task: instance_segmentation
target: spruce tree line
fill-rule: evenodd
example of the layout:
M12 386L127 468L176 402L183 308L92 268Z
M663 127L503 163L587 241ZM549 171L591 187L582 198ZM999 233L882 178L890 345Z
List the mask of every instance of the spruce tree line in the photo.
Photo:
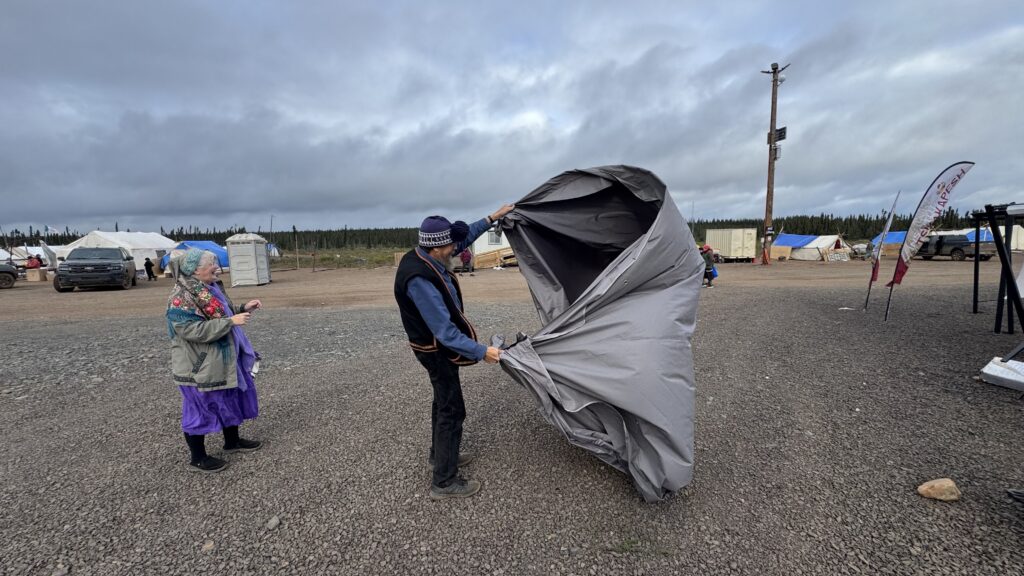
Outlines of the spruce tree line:
M334 230L297 230L293 226L292 230L281 230L271 233L260 231L256 232L270 242L276 244L281 251L294 251L297 245L300 252L311 252L336 249L410 248L418 243L418 230L414 228L345 228ZM59 232L45 233L30 226L27 232L15 229L5 232L0 238L0 246L38 246L41 241L53 246L69 244L85 235L69 228ZM247 231L245 227L231 228L224 230L213 228L204 229L193 226L182 226L176 229L159 228L160 234L177 241L194 240L205 240L224 245L230 236Z
M776 235L781 233L809 235L823 235L840 234L848 241L859 241L872 239L881 232L887 218L886 214L838 216L829 214L778 217L773 219L773 227ZM706 238L706 231L710 229L745 228L756 228L758 238L763 236L763 219L717 219L707 220L697 219L692 222L694 238L702 240ZM958 212L950 207L937 219L934 228L938 230L962 229L972 227L973 223L970 211ZM892 226L891 231L905 231L909 227L913 214L896 214Z
M316 252L324 250L393 248L406 249L416 245L418 238L417 228L357 228L298 230L294 227L290 230L258 233L284 251ZM828 214L777 217L773 222L775 233L806 234L810 235L841 234L849 241L867 240L880 233L886 218L885 214L839 216ZM67 228L61 231L48 233L30 226L27 233L16 229L4 232L0 246L38 246L41 240L51 245L62 245L70 243L84 235L78 231ZM208 240L224 246L228 237L246 231L245 227L222 230L215 228L202 229L192 226L158 230L161 234L177 241L190 240ZM696 219L691 223L695 239L704 240L708 229L739 228L755 228L759 237L763 236L763 219ZM936 223L936 229L959 229L974 226L969 211L959 212L951 208L946 210ZM892 231L907 230L913 214L896 214Z

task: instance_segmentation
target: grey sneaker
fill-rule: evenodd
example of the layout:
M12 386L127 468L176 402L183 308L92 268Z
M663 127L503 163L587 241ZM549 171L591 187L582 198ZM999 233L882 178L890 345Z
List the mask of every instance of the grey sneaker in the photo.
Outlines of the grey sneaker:
M468 480L458 477L446 487L431 486L430 494L430 498L434 500L440 500L454 498L464 498L469 497L477 493L481 488L481 482L474 480Z
M462 467L466 466L474 460L474 458L472 455L464 454L460 454L457 464L458 467ZM428 457L428 464L430 468L433 468L435 464L435 461L433 457Z

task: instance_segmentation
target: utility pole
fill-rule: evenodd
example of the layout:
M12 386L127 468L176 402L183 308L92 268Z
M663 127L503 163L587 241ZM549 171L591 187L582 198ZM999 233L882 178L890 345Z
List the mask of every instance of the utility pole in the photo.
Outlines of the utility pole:
M773 233L772 222L775 162L779 155L779 147L776 142L786 138L784 126L779 132L776 128L778 86L785 81L785 76L779 75L790 65L788 64L780 69L778 63L771 63L771 70L762 70L761 73L772 75L772 85L770 127L767 138L769 147L764 232L762 247L762 265L769 265Z

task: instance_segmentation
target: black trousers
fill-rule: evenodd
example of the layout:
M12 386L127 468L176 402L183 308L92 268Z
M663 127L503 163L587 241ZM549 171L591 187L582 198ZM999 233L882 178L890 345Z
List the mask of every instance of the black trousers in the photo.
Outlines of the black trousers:
M459 367L437 353L414 352L417 358L427 371L433 388L433 397L431 418L432 428L432 439L430 456L434 459L434 465L432 482L435 486L444 487L451 483L456 477L459 452L466 413L459 376Z

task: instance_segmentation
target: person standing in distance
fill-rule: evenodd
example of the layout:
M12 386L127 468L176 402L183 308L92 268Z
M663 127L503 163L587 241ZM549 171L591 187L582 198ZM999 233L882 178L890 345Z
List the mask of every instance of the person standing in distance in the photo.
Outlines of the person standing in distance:
M433 388L431 449L428 459L433 468L430 497L437 500L472 496L480 490L480 481L466 479L457 474L459 467L468 464L472 457L459 454L464 420L466 415L459 375L459 367L479 362L498 363L501 350L477 342L474 328L464 313L464 302L459 282L446 266L453 254L463 250L501 218L513 209L513 205L504 205L492 214L469 225L460 221L452 223L442 216L427 216L419 230L419 246L408 252L401 260L397 271L394 290L403 325L416 358L426 370Z
M152 281L157 279L157 278L154 272L154 265L148 256L145 260L144 265L145 271L147 275L147 281Z

